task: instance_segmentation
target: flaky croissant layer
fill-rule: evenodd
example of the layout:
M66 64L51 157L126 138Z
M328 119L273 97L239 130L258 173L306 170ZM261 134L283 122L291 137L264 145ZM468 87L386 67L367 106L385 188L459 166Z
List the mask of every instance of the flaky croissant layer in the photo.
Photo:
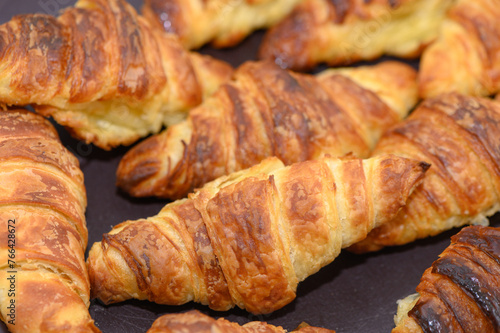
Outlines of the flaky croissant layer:
M85 221L86 195L82 173L77 159L63 147L52 124L39 115L24 110L0 111L0 250L3 254L0 258L0 316L11 332L99 332L88 313L90 286L84 256L87 243L87 230Z
M276 156L287 164L318 158L325 155L340 156L351 153L360 158L368 156L384 131L404 118L417 101L416 71L408 65L393 61L389 61L373 66L327 70L315 76L295 73L282 69L274 63L264 62L247 62L237 69L234 80L225 84L201 105L190 112L187 120L171 127L160 134L148 138L127 152L121 161L117 171L117 185L133 196L154 196L178 199L209 181L221 176L255 165L267 157Z
M364 238L371 229L393 218L402 206L413 189L421 180L429 165L418 161L387 155L368 160L327 158L299 163L286 167L276 158L270 158L251 168L214 180L186 199L167 204L157 216L119 224L90 249L88 264L93 296L107 303L122 301L130 298L147 299L158 303L178 305L191 301L207 304L214 310L226 310L236 305L253 313L269 313L284 306L293 300L298 282L332 262L342 249Z
M163 125L177 122L184 117L186 111L197 105L223 81L230 77L232 70L230 66L208 57L186 52L175 37L156 30L124 0L79 0L76 5L64 10L58 18L43 14L21 15L0 26L0 105L22 105L33 104L38 112L54 117L56 121L65 126L78 138L107 149L132 143L141 137L158 132Z

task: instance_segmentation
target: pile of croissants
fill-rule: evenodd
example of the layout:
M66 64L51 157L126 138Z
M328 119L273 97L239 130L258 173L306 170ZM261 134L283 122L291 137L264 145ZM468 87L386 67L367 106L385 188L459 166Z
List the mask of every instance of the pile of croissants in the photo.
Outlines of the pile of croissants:
M134 298L174 306L196 301L218 312L237 307L256 315L272 313L295 300L298 283L335 260L342 250L360 254L409 243L450 230L457 230L449 246L423 274L415 294L399 301L393 332L500 332L500 227L489 227L489 218L500 210L500 96L500 35L500 0L145 0L140 11L124 0L79 0L56 16L39 13L18 15L0 26L0 317L11 332L100 332L88 311L91 298L107 304ZM53 121L77 139L106 150L128 146L116 170L116 186L131 197L154 197L168 200L158 215L118 223L87 251L86 190L78 159L61 143ZM158 317L148 332L287 332L282 328L256 320L242 325L194 311ZM266 30L255 59L250 59L237 68L197 51L206 44L219 49L235 46L256 30ZM301 325L296 332L333 332L334 327L322 328ZM416 67L404 59L419 59Z

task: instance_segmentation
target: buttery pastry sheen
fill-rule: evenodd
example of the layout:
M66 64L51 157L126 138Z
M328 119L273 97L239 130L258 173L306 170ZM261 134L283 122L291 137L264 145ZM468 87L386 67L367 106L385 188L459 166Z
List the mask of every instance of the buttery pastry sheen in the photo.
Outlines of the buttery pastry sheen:
M423 160L432 165L420 187L413 193L408 202L395 219L373 230L366 239L350 249L357 252L373 251L388 246L405 244L421 238L435 235L452 228L470 224L488 224L488 217L500 210L500 103L494 100L467 96L456 93L449 93L426 100L405 120L391 129L382 137L374 151L373 156L391 154Z
M384 131L404 118L417 101L417 86L415 69L398 62L385 62L375 66L367 67L327 70L316 76L295 73L284 70L269 62L247 62L236 71L234 80L225 84L201 105L191 111L186 121L170 127L159 135L152 136L131 149L122 159L117 171L117 185L133 196L154 196L179 199L194 189L220 176L255 165L268 156L276 156L286 164L317 158L327 154L339 156L351 153L358 157L365 157L369 155L376 142Z
M1 253L0 286L0 316L11 332L99 332L88 312L90 288L84 254L87 244L87 233L85 217L86 197L82 173L77 159L61 145L57 133L51 124L41 116L24 110L0 111L0 249Z
M286 305L294 299L298 283L335 259L341 249L363 239L371 229L393 218L404 204L411 191L421 180L429 164L389 155L367 160L349 158L343 159L327 157L317 160L297 163L287 167L277 158L270 158L251 168L214 180L188 198L168 204L154 217L121 223L92 246L87 260L93 296L108 304L132 298L145 299L162 304L178 305L193 301L208 305L215 310L224 311L236 306L253 313L269 313Z
M149 134L158 132L163 125L177 122L184 118L186 111L198 104L232 74L230 66L217 60L185 51L175 36L153 29L146 19L138 15L134 8L124 0L79 0L74 7L67 8L58 18L42 14L21 15L0 26L0 105L33 105L38 112L46 116L51 116L59 123L65 126L76 137L106 149L129 144Z
M424 273L420 282L416 289L417 293L399 301L398 311L395 320L397 326L393 329L392 333L410 333L433 332L437 329L441 332L474 333L497 333L500 327L500 228L477 226L463 228L458 234L452 237L451 244Z
M474 1L458 0L454 6L450 9L443 23L439 33L439 38L426 49L422 55L419 76L419 85L420 95L424 98L433 97L440 94L453 91L474 96L488 96L500 92L500 19L500 0L478 0Z
M185 48L192 49L197 48L209 42L216 47L225 47L234 46L255 30L269 27L279 22L302 0L144 0L143 15L158 28L177 35Z
M319 63L325 62L332 66L349 64L357 61L374 59L384 54L407 58L418 57L422 50L437 37L440 25L448 9L455 0L374 0L370 1L354 0L335 1L327 0L305 0L295 8L291 14L268 31L260 47L259 58L275 60L280 66L298 70L310 69Z
M167 314L162 316L157 319L147 333L210 333L214 332L221 333L286 333L287 331L281 327L274 326L261 321L254 321L241 325L229 321L223 318L215 319L203 314L195 309L184 313L174 314ZM309 326L305 326L296 329L292 332L305 333L335 333L335 331L323 328Z

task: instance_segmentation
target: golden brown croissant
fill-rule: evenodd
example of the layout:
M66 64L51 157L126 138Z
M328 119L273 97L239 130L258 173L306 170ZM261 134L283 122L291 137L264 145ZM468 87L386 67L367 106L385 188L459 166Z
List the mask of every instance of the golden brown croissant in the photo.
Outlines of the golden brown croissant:
M303 0L245 0L241 1L227 0L144 0L143 15L158 28L177 35L184 47L190 49L197 48L209 42L216 47L225 47L234 46L255 30L269 27L277 23L290 13L293 8Z
M99 332L88 312L90 289L84 254L87 244L87 233L85 217L86 197L82 174L77 159L62 146L53 126L41 116L24 110L0 111L0 249L2 256L0 275L0 316L11 332Z
M474 1L458 0L454 6L450 9L446 18L443 23L437 40L428 47L422 55L419 78L420 82L420 93L422 97L427 98L448 92L454 91L475 96L487 96L500 92L500 19L500 0L480 0Z
M425 271L417 288L417 293L399 301L398 312L395 318L396 326L392 333L444 332L471 333L497 333L500 329L500 228L474 226L465 228L452 238L451 244L430 267Z
M454 0L402 0L398 1L378 0L373 1L351 0L340 1L320 0L306 0L294 8L289 16L268 31L259 49L259 58L264 59L273 59L283 67L301 70L312 68L316 64L325 62L333 66L353 63L360 60L370 60L385 54L408 58L417 57L425 47L437 37L439 27L447 10Z
M117 185L133 196L154 196L170 198L181 198L193 189L220 176L249 167L270 156L277 156L287 165L329 154L337 157L351 152L358 157L368 156L382 132L405 117L417 101L416 73L413 68L398 62L386 62L376 66L351 69L327 70L316 77L287 71L270 62L247 62L236 71L235 80L224 85L200 106L192 110L186 121L171 127L162 133L147 139L130 150L121 161L117 171Z
M287 331L281 327L274 326L261 321L254 321L241 325L229 321L223 318L215 319L209 316L205 315L198 311L194 310L183 313L175 314L167 314L156 319L152 326L146 333L210 333L214 332L221 333L286 333ZM302 333L335 333L335 331L323 328L309 326L305 326L292 331Z
M178 305L193 301L208 305L215 310L226 310L236 305L253 313L268 313L283 307L295 298L297 284L329 263L338 255L341 249L363 239L371 229L393 218L412 190L420 181L429 165L425 163L389 155L369 160L326 158L293 164L287 167L277 158L269 158L255 166L221 178L207 184L188 198L168 204L154 217L121 223L91 247L88 264L93 296L107 303L117 302L132 298L145 299L162 304Z
M131 143L142 137L159 131L163 125L177 122L184 117L187 110L197 105L232 74L231 66L208 57L186 52L174 36L156 30L124 0L79 0L74 7L67 9L58 18L41 14L17 16L0 27L0 105L22 105L33 104L39 113L52 116L56 121L65 126L77 137L106 149Z
M389 153L422 160L432 164L423 183L413 194L406 205L395 219L372 231L366 239L350 249L359 252L378 250L385 246L405 244L417 239L435 235L449 229L467 224L488 224L488 218L500 209L500 103L484 98L476 98L454 93L449 93L425 101L405 120L390 130L382 137L374 151L374 156Z

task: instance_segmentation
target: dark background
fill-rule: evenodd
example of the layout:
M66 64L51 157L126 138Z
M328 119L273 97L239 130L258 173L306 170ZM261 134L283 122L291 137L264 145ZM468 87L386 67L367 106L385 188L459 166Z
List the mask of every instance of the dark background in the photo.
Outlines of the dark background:
M241 324L253 320L263 320L293 331L303 320L312 325L333 329L340 333L355 333L368 332L375 333L390 332L394 325L393 320L397 307L396 301L413 293L424 271L450 243L450 237L458 230L452 230L436 237L418 241L406 246L386 249L374 254L355 255L345 251L331 264L299 284L296 301L269 315L256 316L238 309L222 313L211 311L205 306L191 303L183 306L165 306L143 301L130 301L106 307L95 300L91 303L90 312L98 327L105 333L128 333L145 332L157 317L163 314L197 309L215 317L221 316ZM89 247L119 222L156 215L167 202L153 199L132 199L115 188L115 171L121 157L127 151L124 147L108 152L72 139L64 129L58 128L64 145L79 158L85 177L88 199L87 220L89 232ZM17 14L39 12L54 15L61 9L74 4L76 0L0 0L0 24ZM262 36L262 32L256 32L237 47L227 50L214 50L207 46L200 51L223 59L236 66L247 60L255 59L256 51ZM143 0L129 0L139 10ZM499 226L500 215L491 219L493 225ZM6 332L5 327L0 325L0 332ZM418 60L410 62L418 67Z

